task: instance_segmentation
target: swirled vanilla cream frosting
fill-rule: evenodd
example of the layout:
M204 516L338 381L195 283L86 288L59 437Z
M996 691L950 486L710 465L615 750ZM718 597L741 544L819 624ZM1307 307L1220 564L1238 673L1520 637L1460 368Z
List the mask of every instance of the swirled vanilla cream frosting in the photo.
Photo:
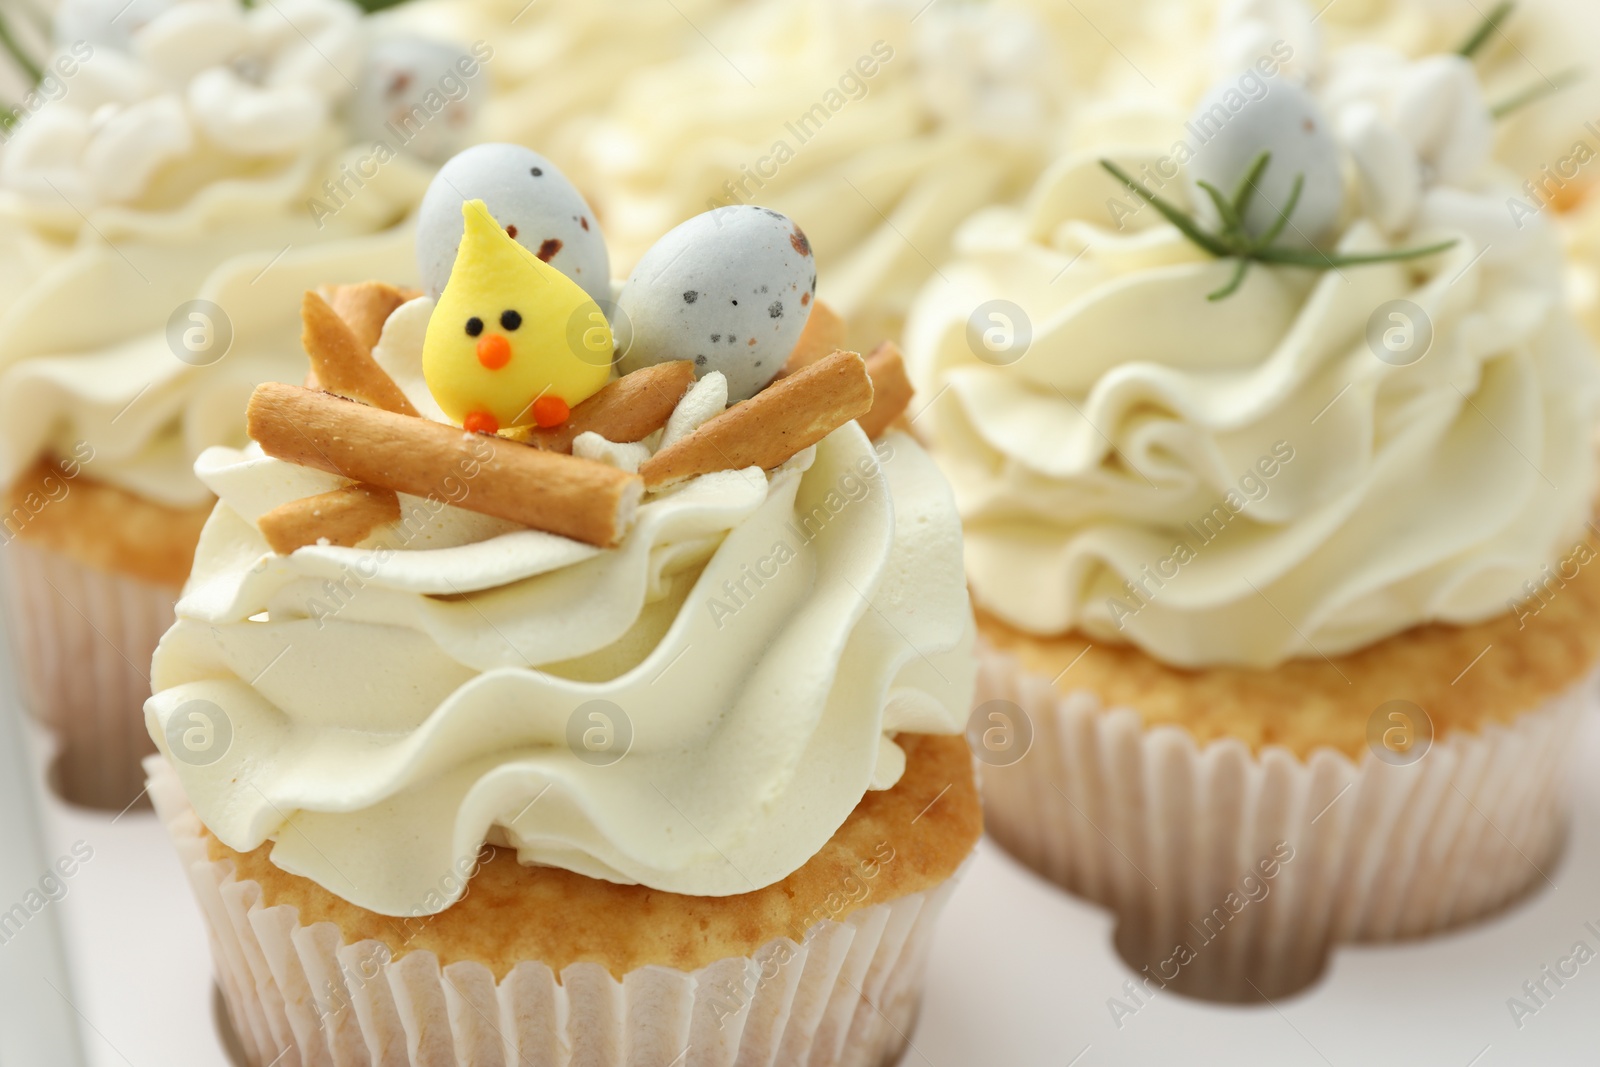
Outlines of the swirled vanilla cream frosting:
M56 52L40 62L43 76L0 143L0 229L7 243L0 290L0 485L46 453L71 454L82 443L93 449L87 474L173 508L205 504L211 494L191 473L195 459L209 444L243 444L242 401L256 382L302 375L293 296L310 285L390 274L411 240L404 222L422 196L433 161L465 133L477 102L472 95L485 56L390 33L344 0L309 0L249 7L234 2L69 0L56 13Z
M241 852L271 841L273 862L365 908L390 915L432 914L450 905L484 842L515 849L522 862L697 896L739 894L776 882L804 864L845 820L867 790L893 786L905 766L897 732L959 733L973 686L971 613L962 575L959 521L948 486L912 437L892 432L873 444L853 421L769 473L757 468L713 472L644 498L629 533L607 550L466 511L479 469L466 469L428 498L401 494L401 517L350 549L317 544L276 556L257 524L274 507L341 486L342 480L266 457L258 448L207 450L196 472L221 499L201 539L192 578L155 660L147 722L207 828ZM727 382L712 372L690 391L665 429L640 445L613 445L592 434L577 439L576 454L628 467L723 408ZM377 356L423 412L431 409L419 365L431 301L422 297L390 317ZM201 759L183 741L189 729L212 730Z
M1218 81L1199 107L1142 105L1139 123L1086 123L1020 208L982 211L960 230L957 257L923 292L908 324L907 356L921 396L938 397L919 420L953 485L966 530L966 561L976 604L1026 632L1134 643L1168 664L1271 666L1290 657L1338 655L1424 622L1470 623L1507 611L1575 541L1589 517L1597 481L1591 445L1600 391L1595 352L1563 300L1560 244L1545 218L1512 219L1504 205L1517 180L1491 160L1494 124L1469 61L1449 54L1409 61L1356 49L1324 49L1270 34L1266 52ZM1230 294L1239 261L1207 252L1105 170L1102 158L1215 232L1217 211L1191 180L1212 141L1242 169L1258 149L1277 148L1254 208L1284 206L1294 172L1311 172L1279 246L1355 258L1454 243L1435 254L1322 269L1253 262ZM1337 161L1318 171L1311 141ZM1270 104L1306 97L1312 111Z

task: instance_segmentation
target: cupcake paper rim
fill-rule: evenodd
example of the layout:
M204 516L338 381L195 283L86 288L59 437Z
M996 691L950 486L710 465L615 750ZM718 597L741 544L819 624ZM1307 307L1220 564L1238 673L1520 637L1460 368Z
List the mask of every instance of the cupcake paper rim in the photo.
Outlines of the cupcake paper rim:
M230 861L210 859L200 823L167 761L155 755L145 761L150 793L207 920L219 987L248 1062L405 1064L427 1062L591 1064L606 1067L642 1062L705 1065L757 1064L868 1067L892 1062L906 1046L920 1005L922 976L936 919L971 860L937 888L864 907L840 921L822 919L798 941L787 937L770 940L748 956L723 959L691 973L660 965L642 965L617 980L600 963L571 963L558 975L538 961L522 961L497 982L485 964L463 961L441 967L434 953L421 950L394 957L389 947L373 939L347 945L334 923L301 924L294 906L264 906L260 884L238 879Z
M57 747L48 779L53 790L70 803L116 811L139 798L145 785L141 761L155 749L145 727L142 708L149 691L149 658L172 621L178 589L91 567L68 556L17 538L5 547L5 609L21 696L26 713L49 729Z
M1600 696L1596 670L1511 723L1446 734L1412 765L1395 766L1368 754L1359 761L1328 747L1302 759L1275 745L1255 753L1239 738L1199 743L1178 725L1146 726L1132 707L1107 707L1087 689L1064 692L980 639L978 708L995 699L1012 702L1033 726L1032 749L1013 765L985 767L979 779L990 833L1016 859L1075 894L1115 913L1119 951L1142 980L1223 1000L1250 1001L1287 995L1314 983L1338 943L1391 941L1427 936L1492 915L1547 881L1565 841L1566 756L1572 736Z

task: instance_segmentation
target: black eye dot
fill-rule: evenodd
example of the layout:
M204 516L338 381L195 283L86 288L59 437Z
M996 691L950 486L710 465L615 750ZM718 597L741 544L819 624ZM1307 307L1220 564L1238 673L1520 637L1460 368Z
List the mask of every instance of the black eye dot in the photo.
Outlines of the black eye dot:
M738 305L738 301L735 299L736 300L732 300L732 305L737 306Z
M484 326L483 320L475 316L468 319L465 327L466 333L470 336L477 337L483 332Z
M544 174L542 168L534 167L530 169L531 176L540 177Z
M500 318L500 324L502 328L508 331L514 331L519 328L522 323L522 317L519 312L512 310L508 310L503 312Z

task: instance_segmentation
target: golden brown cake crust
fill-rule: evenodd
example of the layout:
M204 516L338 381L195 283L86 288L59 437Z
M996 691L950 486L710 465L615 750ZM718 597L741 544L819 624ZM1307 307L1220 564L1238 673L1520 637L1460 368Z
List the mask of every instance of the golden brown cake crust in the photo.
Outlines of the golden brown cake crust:
M1379 705L1399 698L1426 710L1437 738L1494 722L1506 723L1576 685L1600 660L1600 541L1590 537L1581 551L1566 554L1567 566L1543 587L1541 597L1527 597L1513 610L1472 626L1425 625L1397 634L1360 650L1328 660L1315 657L1296 659L1269 670L1229 667L1189 670L1166 666L1135 647L1093 643L1075 634L1052 639L1027 635L978 610L979 632L990 647L1013 653L1031 673L1055 680L1058 691L1090 690L1108 706L1137 710L1147 726L1170 724L1185 728L1201 744L1231 736L1258 751L1271 744L1284 747L1303 758L1319 747L1330 747L1359 759L1367 745L1367 722Z
M433 951L443 966L458 961L482 962L500 979L521 960L541 961L557 972L577 961L602 964L617 978L644 965L661 965L691 972L720 959L745 956L779 937L800 940L813 923L928 890L950 878L974 846L983 828L971 757L964 737L900 735L908 762L901 781L891 790L868 793L842 827L805 866L774 886L733 897L694 897L599 881L559 869L519 865L513 851L498 849L481 865L464 899L438 915L416 919L386 917L358 908L306 879L280 870L269 860L270 844L241 855L205 833L211 857L232 860L239 878L261 884L264 906L289 905L297 907L301 925L334 922L348 944L370 938L387 944L396 958L410 951Z
M79 468L73 477L68 468L50 459L42 459L16 479L5 493L5 537L14 536L67 556L88 567L178 589L187 580L202 527L211 511L211 505L182 509L168 507L91 478Z

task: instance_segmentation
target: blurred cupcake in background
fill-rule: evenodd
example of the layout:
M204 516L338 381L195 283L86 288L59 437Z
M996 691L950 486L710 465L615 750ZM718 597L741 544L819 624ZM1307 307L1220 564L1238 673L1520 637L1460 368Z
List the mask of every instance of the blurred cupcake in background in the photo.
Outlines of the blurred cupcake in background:
M1072 148L1110 143L1136 130L1159 129L1187 110L1216 79L1247 66L1282 41L1294 55L1288 66L1316 70L1326 54L1329 77L1342 68L1355 80L1374 78L1394 82L1413 61L1435 57L1410 74L1412 107L1427 98L1423 83L1449 77L1444 55L1468 53L1485 105L1496 118L1491 132L1493 159L1507 170L1503 215L1514 224L1541 214L1554 220L1567 248L1569 294L1591 337L1600 340L1600 200L1590 194L1600 181L1600 73L1590 44L1600 32L1600 7L1582 0L1528 0L1478 5L1442 0L1344 0L1315 11L1299 0L1229 0L1200 4L1155 0L1147 5L1147 30L1126 40L1124 60L1109 64L1078 115ZM1211 41L1211 48L1194 48L1195 40Z
M1072 143L1019 208L989 208L962 226L955 258L921 294L907 329L907 358L920 394L937 398L919 422L957 493L984 663L972 727L993 835L1029 865L1118 913L1118 949L1151 985L1227 1001L1283 996L1314 982L1335 942L1422 936L1488 914L1548 879L1564 843L1566 756L1600 664L1600 574L1592 516L1600 371L1594 347L1561 297L1562 253L1554 225L1537 215L1518 228L1505 210L1521 179L1492 157L1495 122L1469 58L1443 54L1402 62L1277 33L1185 108L1128 107L1143 120L1118 124L1084 113Z
M808 232L822 269L821 297L845 317L854 344L897 335L914 292L946 257L954 226L974 209L1020 196L1048 159L1074 88L1092 80L1111 51L1078 14L1017 0L977 5L841 0L812 4L760 0L698 24L704 36L672 61L636 70L618 84L614 99L581 144L597 207L614 236L617 260L628 266L673 221L717 205L760 202L809 220ZM1083 4L1097 22L1133 33L1135 5Z
M485 107L484 128L491 139L533 146L559 166L590 199L594 198L596 177L579 146L628 77L706 46L698 29L745 0L677 0L670 4L640 4L627 0L587 0L581 3L529 2L525 0L411 0L391 12L399 24L424 35L462 42L485 40L493 44L496 58L489 72L492 94Z
M151 790L207 918L220 989L249 1064L388 1061L597 1065L701 1063L877 1067L902 1053L917 1014L933 926L982 830L973 761L963 736L976 667L956 505L931 458L897 423L910 400L898 351L812 351L805 338L817 266L798 223L767 207L731 207L691 217L659 240L619 292L616 336L586 286L606 286L604 240L575 189L550 161L521 146L485 143L444 164L419 213L418 266L431 295L346 319L307 299L307 351L325 391L266 383L250 397L247 447L208 449L195 470L219 494L174 624L158 648L146 722L163 755L150 758ZM371 354L338 339L375 326L381 338Z
M394 33L342 0L304 0L251 7L233 2L66 0L50 25L14 32L54 41L25 71L35 87L13 113L0 150L0 226L7 242L0 287L0 484L6 489L5 552L11 621L27 705L60 736L55 784L73 800L121 808L141 792L139 758L149 749L137 712L148 691L150 654L167 626L213 496L192 474L193 459L207 446L243 441L242 403L258 381L302 377L296 297L318 283L364 279L407 259L408 223L433 168L470 131L490 48L463 51Z

